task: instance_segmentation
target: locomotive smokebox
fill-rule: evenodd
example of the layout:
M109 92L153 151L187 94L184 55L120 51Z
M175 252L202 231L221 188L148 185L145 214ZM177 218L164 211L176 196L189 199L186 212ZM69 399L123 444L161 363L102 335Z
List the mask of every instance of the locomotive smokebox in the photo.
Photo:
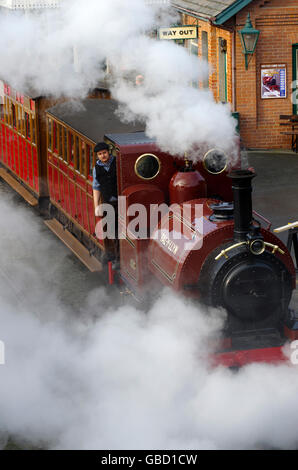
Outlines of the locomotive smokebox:
M251 198L252 188L251 181L257 175L249 170L235 170L230 173L229 176L232 180L232 186L234 201L234 237L235 241L246 241L246 237L251 228L252 218L252 196Z

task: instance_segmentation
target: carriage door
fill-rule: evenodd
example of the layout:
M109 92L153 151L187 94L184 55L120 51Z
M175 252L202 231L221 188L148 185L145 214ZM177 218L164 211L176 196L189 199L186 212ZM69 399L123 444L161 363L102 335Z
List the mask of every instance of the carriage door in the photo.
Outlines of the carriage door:
M296 45L293 45L293 92L292 96L293 108L293 114L298 114L298 44L294 44Z

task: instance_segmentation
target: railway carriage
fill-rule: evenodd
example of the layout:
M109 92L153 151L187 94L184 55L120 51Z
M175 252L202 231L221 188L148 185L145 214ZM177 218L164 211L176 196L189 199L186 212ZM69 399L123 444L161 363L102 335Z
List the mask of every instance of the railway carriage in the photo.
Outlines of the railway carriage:
M55 217L47 224L75 253L91 271L101 270L101 264L108 259L115 257L115 244L113 240L96 238L96 226L101 220L94 215L92 180L92 171L96 161L94 151L95 143L103 139L106 129L119 133L144 129L144 125L138 122L134 125L123 123L115 113L118 105L114 100L100 100L86 99L78 105L71 103L60 104L48 110L47 115L47 151L48 183L51 206L51 215ZM74 235L76 239L70 238L68 231Z
M20 194L30 205L47 207L49 192L47 177L47 130L46 111L57 104L69 100L65 97L56 98L49 96L44 96L32 90L17 90L5 82L0 80L0 88L1 92L0 101L0 165L0 176ZM94 90L90 91L90 96L95 100L110 98L110 92L104 84L100 84Z
M0 176L4 179L33 206L39 205L43 199L48 197L47 176L47 172L45 155L46 147L46 128L45 113L47 108L54 105L59 100L48 97L41 96L33 91L21 92L14 89L9 84L3 83L3 103L1 107L0 132L0 162L2 166L0 170Z

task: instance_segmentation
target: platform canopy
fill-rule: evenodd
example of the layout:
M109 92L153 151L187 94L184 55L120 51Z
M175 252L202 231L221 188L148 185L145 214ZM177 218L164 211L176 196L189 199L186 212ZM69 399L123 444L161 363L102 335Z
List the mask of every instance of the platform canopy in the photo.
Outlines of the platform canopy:
M211 20L215 24L221 25L222 24L236 14L242 9L252 2L252 0L171 0L171 4L179 11L199 18Z

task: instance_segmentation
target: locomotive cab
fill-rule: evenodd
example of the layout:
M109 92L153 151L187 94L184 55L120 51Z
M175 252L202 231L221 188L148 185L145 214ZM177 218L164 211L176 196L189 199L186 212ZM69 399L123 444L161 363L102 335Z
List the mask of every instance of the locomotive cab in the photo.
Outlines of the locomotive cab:
M156 281L156 276L152 276L148 260L150 256L148 249L154 232L163 215L169 213L169 207L177 205L194 198L203 198L216 191L220 198L232 199L231 182L227 175L230 167L227 162L227 158L218 150L212 152L212 163L205 149L201 149L199 162L193 166L177 157L169 154L161 150L154 139L149 138L144 131L135 133L105 134L105 141L110 145L112 152L116 157L119 201L120 275L124 281L138 297L142 298ZM221 168L215 171L214 162L221 158ZM175 244L171 244L172 249L176 251ZM143 230L138 229L143 226Z

